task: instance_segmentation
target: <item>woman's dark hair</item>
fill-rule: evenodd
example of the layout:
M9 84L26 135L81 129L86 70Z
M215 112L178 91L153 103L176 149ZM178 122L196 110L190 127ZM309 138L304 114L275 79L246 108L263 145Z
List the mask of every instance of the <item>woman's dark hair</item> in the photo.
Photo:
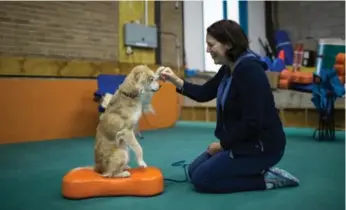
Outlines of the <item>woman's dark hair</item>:
M230 44L232 48L226 51L226 56L229 60L233 62L237 60L239 56L245 52L249 47L249 42L247 37L245 33L239 24L232 20L227 20L223 19L216 22L211 25L207 28L207 33L214 38L219 42L223 44Z

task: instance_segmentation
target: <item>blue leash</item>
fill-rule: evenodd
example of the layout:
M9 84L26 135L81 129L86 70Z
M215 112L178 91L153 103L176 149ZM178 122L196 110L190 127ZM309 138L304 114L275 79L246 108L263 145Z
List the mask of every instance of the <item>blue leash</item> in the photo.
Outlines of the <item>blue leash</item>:
M189 180L188 170L187 167L189 164L187 164L185 160L180 160L182 161L178 161L171 164L172 167L182 167L184 171L185 175L185 179L181 180L172 179L168 178L164 178L165 181L169 181L177 183L181 183L188 182Z

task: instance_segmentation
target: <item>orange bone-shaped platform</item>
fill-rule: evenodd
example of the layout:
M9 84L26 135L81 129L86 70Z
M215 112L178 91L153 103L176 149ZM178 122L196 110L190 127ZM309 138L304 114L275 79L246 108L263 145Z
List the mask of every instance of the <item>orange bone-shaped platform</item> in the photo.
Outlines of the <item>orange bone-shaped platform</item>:
M164 180L162 172L158 169L153 167L148 167L146 168L136 168L130 169L131 176L127 178L105 178L100 175L89 168L77 168L70 171L63 177L62 188L62 193L64 197L72 199L79 199L95 197L116 196L153 196L162 193L164 189Z

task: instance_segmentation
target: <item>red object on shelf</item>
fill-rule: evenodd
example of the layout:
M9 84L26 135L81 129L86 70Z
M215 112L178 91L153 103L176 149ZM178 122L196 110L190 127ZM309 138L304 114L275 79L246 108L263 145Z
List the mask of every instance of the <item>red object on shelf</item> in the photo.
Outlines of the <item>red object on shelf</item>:
M303 44L297 44L295 49L294 52L294 58L292 67L293 67L292 71L294 72L296 71L300 71L300 68L301 70L303 60L304 52Z

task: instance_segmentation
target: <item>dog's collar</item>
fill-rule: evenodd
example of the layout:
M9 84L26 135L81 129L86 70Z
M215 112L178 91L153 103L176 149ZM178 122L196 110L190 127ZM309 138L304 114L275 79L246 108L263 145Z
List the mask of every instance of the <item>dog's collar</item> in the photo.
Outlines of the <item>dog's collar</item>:
M140 97L139 96L139 94L134 94L122 91L119 92L127 97L132 98Z

